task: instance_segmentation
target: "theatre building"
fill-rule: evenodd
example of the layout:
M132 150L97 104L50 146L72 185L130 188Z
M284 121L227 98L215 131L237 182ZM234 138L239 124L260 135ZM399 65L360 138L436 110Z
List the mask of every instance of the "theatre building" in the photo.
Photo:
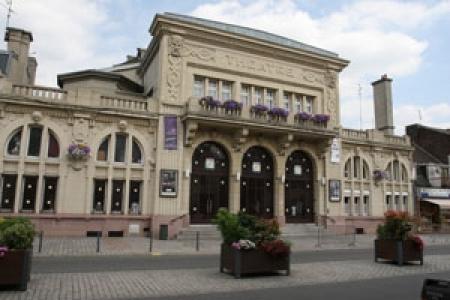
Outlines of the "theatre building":
M412 149L409 137L393 135L391 80L386 75L373 82L376 128L364 131L342 128L340 116L339 74L350 62L331 52L258 30L180 15L156 14L150 28L151 40L148 46L122 62L107 68L83 70L58 75L58 89L33 85L37 61L28 56L32 33L8 27L5 38L9 49L2 51L0 89L0 159L1 189L0 216L28 216L48 235L85 235L89 232L140 234L149 229L158 234L160 225L167 225L171 239L192 224L209 224L220 206L235 212L243 211L263 218L275 218L281 223L326 223L330 228L348 225L373 231L387 209L414 211L411 183Z

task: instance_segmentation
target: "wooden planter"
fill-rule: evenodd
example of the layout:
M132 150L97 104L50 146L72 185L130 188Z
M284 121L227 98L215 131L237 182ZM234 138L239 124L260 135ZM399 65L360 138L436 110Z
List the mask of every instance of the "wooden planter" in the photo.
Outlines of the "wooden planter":
M419 249L415 243L411 240L400 241L398 240L383 240L377 239L375 241L375 245L374 249L375 253L375 263L379 259L383 259L391 261L397 263L398 265L402 265L407 262L419 261L422 266L423 264L423 249Z
M224 272L226 270L235 276L235 278L240 278L242 274L247 274L270 273L281 271L285 271L286 276L290 274L290 254L280 257L274 257L259 249L249 250L238 250L228 245L222 244L221 248L220 267L220 272Z
M32 250L9 250L4 256L0 257L0 287L8 289L17 289L23 291L27 290L27 285L30 278L31 265L32 255Z

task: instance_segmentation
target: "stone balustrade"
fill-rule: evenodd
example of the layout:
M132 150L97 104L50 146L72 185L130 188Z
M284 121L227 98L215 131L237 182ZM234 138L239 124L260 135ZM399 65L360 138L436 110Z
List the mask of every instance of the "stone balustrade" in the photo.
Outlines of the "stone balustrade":
M341 129L340 135L344 140L346 139L354 141L359 141L363 143L372 142L382 143L387 144L394 145L407 146L411 146L410 140L408 136L403 136L385 135L384 132L372 129L365 130L345 129Z
M40 99L54 101L63 101L67 100L67 92L63 90L54 88L42 87L36 86L16 85L12 85L12 94L15 95Z
M96 91L88 91L82 90L76 91L68 90L70 91L54 88L36 86L18 85L14 85L9 84L0 89L0 94L24 97L28 100L38 100L42 102L49 102L53 104L57 103L64 104L69 104L94 107L102 109L137 112L141 113L146 112L156 112L157 109L156 104L152 99L136 94L130 94L104 95L100 94Z

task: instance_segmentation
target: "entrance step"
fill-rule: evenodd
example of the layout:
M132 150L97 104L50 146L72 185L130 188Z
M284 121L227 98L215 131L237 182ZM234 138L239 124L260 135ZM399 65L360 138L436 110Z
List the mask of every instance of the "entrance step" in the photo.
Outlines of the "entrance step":
M312 223L303 223L301 224L287 224L282 227L281 228L282 236L286 238L292 237L291 238L297 237L316 236L317 236L318 232L318 228L316 224Z
M180 240L195 240L197 235L197 231L199 234L199 239L202 240L221 240L222 238L220 233L217 229L216 225L191 225L188 227L183 229L178 235L177 239Z

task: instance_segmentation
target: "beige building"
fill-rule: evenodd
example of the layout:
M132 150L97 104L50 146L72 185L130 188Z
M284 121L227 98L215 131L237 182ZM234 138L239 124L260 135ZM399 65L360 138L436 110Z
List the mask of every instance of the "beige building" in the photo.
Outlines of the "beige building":
M413 212L411 146L408 136L393 136L391 80L385 76L373 83L377 129L363 131L341 128L339 97L339 73L350 63L334 53L257 30L174 14L156 15L150 28L153 37L147 49L140 49L124 62L105 69L88 70L58 75L59 89L33 86L36 61L27 54L33 34L16 28L7 28L8 51L4 51L3 75L0 81L0 156L1 189L0 216L29 216L46 234L85 235L91 231L101 231L105 234L143 234L147 229L157 233L160 225L168 225L170 238L190 224L208 223L221 206L234 212L243 211L266 218L277 218L281 224L323 222L330 226L351 225L371 231L388 208Z

